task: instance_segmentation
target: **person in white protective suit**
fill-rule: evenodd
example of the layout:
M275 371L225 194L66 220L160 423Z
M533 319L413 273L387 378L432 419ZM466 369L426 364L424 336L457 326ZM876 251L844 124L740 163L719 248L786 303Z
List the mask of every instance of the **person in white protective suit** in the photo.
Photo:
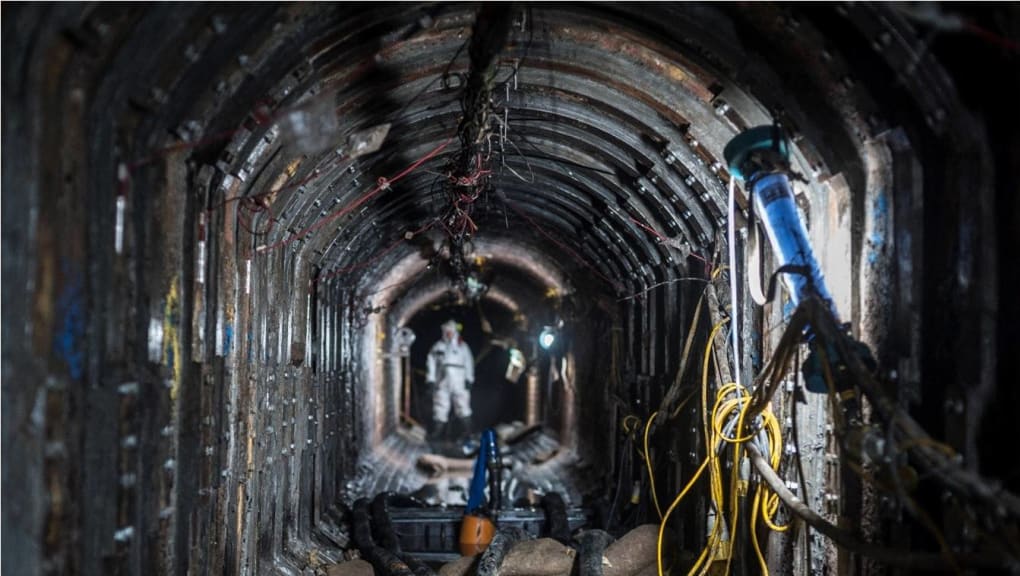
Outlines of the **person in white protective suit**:
M433 393L433 424L428 437L433 440L440 440L446 432L451 404L465 435L470 433L471 423L470 389L474 381L474 359L470 348L460 335L457 323L451 319L442 325L442 338L433 345L427 357L427 370L426 381Z

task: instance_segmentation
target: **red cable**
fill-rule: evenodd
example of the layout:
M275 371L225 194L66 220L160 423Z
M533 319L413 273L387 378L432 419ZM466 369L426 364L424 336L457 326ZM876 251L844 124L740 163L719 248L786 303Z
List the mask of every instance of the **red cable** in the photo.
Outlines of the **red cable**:
M997 34L970 22L966 22L964 26L971 33L991 43L1012 51L1020 51L1020 43Z
M628 215L628 218L634 223L640 227L651 233L664 242L668 240L668 238L642 222ZM711 263L705 258L691 251L690 256L702 261L706 264L706 274L710 276L711 270Z
M318 283L352 271L364 268L378 261L387 254L392 251L402 242L407 241L424 232L430 229L436 223L435 219L428 224L418 229L411 232L411 238L409 238L404 234L394 242L365 261L359 262L337 270L326 275L315 278L312 282L313 286Z
M379 178L377 186L348 205L322 218L303 230L289 237L280 240L270 245L263 245L256 249L256 253L264 253L289 244L303 237L348 213L356 209L380 192L389 188L391 184L400 180L412 172L424 163L437 155L451 143L452 137L420 159L416 161L399 173L391 178L387 179L383 177Z
M688 255L699 260L705 263L705 268L706 276L710 277L712 268L712 262L700 255L692 251Z
M565 251L582 264L608 283L618 290L622 290L622 285L618 282L607 277L573 250L560 242L553 237L538 224L524 213L520 211L510 203L504 200L504 204L527 221L546 238Z
M668 238L646 224L632 217L628 216L629 219L640 227L647 231L651 233L662 241L668 240Z

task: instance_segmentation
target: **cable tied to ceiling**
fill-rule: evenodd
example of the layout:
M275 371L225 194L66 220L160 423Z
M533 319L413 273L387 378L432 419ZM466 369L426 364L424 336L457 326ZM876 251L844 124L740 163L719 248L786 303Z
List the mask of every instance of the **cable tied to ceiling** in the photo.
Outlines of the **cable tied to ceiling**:
M482 153L482 144L487 142L492 129L493 116L492 93L499 64L499 57L507 42L512 23L513 4L483 4L476 18L468 51L470 67L461 102L463 115L458 127L459 151L453 156L447 171L446 193L449 205L441 220L448 237L452 280L462 288L466 286L468 271L465 246L468 239L479 229L471 217L475 203L483 191L487 189L492 171L489 167L490 156Z

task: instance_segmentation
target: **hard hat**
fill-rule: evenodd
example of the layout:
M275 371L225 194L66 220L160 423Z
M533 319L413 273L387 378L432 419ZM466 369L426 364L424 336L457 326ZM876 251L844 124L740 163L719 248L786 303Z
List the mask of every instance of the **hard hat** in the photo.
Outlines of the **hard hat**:
M451 329L459 332L459 324L455 320L451 319L441 325L442 329L450 328Z

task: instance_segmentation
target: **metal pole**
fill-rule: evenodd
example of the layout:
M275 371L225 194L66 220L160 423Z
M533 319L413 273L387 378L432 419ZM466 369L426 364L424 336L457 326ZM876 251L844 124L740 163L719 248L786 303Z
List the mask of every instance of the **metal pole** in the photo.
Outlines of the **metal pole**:
M530 426L537 424L539 420L540 400L538 370L533 366L528 369L527 375L526 400L526 410L525 425Z
M410 360L409 356L404 356L402 359L403 381L403 414L406 420L411 421L411 373Z

